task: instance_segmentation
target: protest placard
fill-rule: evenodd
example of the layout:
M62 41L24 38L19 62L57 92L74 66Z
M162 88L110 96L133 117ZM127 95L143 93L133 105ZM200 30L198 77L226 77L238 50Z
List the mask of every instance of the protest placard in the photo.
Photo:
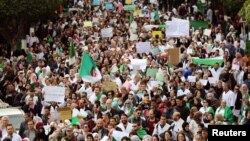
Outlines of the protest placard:
M93 0L93 1L92 5L97 6L101 5L100 4L100 0Z
M113 36L113 28L109 27L111 28L105 28L101 30L101 33L102 37L108 37L109 38Z
M60 120L62 120L63 121L67 119L71 119L71 109L67 107L63 108L57 108L57 112L59 113Z
M166 24L166 36L169 37L176 37L185 36L189 36L189 21L187 20L177 20L173 21L167 21Z
M102 83L104 89L107 90L116 90L117 88L117 84L115 82L111 82L105 81Z
M108 2L106 2L105 5L105 9L110 10L114 9L113 8L113 7L112 3Z
M94 24L90 21L85 21L84 23L84 27L92 27L93 25Z
M44 99L46 102L52 101L59 102L63 103L64 102L65 94L65 87L51 86L48 86L44 87L45 92Z
M130 58L131 62L132 69L137 70L145 70L147 66L147 59L131 59Z
M147 68L146 76L155 77L157 72L158 72L158 68Z
M125 11L134 11L136 7L135 5L125 5L124 8Z
M136 43L136 47L137 53L147 53L151 52L151 47L150 42L138 42L140 43Z
M163 38L163 36L162 31L152 31L152 37L155 38L158 36L160 40L161 39Z
M175 65L179 64L180 60L180 49L178 48L171 48L167 50L168 54L168 64Z

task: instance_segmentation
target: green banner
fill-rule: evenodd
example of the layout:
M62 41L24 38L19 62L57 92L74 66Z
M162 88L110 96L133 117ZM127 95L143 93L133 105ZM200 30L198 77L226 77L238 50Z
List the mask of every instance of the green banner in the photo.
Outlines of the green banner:
M194 64L203 65L212 66L216 63L219 63L221 66L224 61L223 59L217 58L209 58L201 59L197 57L193 57L192 60Z
M124 8L125 11L134 11L136 7L135 5L125 5Z
M208 28L209 24L207 21L198 21L194 20L196 21L190 21L191 26L195 29L203 28L206 29Z

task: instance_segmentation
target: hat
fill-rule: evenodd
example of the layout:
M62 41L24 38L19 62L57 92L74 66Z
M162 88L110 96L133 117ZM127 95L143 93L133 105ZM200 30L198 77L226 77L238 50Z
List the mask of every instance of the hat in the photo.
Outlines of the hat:
M36 127L35 125L36 129L39 129L43 127L43 123L41 122L36 123Z
M132 103L131 100L127 99L125 102L125 104L131 104Z

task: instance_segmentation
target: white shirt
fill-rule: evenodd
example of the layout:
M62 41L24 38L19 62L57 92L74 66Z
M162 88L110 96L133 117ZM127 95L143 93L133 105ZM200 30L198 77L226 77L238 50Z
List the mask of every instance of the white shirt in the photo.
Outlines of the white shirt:
M12 141L22 141L22 140L21 136L15 133L13 133L12 137ZM7 136L2 136L4 137L0 140L3 141L4 138L8 136L6 135Z
M174 121L171 125L172 126L174 126L173 131L173 139L176 140L177 140L177 133L181 131L182 129L182 125L184 122L184 120L180 118L178 121Z
M224 91L222 95L222 100L226 101L227 106L229 106L230 107L235 105L234 95L236 95L230 90L227 92Z
M214 68L210 69L210 70L212 74L214 79L215 78L217 80L219 80L219 77L223 70L223 68L219 68L216 70Z
M197 123L195 123L197 122L192 119L189 124L190 129L194 135L196 135L199 129L199 127Z
M185 89L184 91L181 89L177 91L177 97L184 95L186 95L191 92L190 91L189 89Z
M155 135L155 134L159 135L163 133L169 129L170 127L170 125L166 123L163 128L162 128L160 124L156 124L154 128L153 134L151 135Z
M126 130L123 123L120 123L116 126L120 128L121 128L122 132L130 133L132 130L132 124L128 122L126 128Z

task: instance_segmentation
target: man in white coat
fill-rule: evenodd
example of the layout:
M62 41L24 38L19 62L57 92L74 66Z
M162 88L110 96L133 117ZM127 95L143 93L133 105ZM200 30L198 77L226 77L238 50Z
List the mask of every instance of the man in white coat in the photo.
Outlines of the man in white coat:
M167 122L167 117L165 115L161 115L161 117L159 123L155 125L154 130L152 135L156 135L160 136L160 134L161 134L168 130L170 126Z
M116 126L120 128L121 128L122 132L130 133L132 130L132 124L128 122L128 116L126 114L122 114L121 117L121 122Z

